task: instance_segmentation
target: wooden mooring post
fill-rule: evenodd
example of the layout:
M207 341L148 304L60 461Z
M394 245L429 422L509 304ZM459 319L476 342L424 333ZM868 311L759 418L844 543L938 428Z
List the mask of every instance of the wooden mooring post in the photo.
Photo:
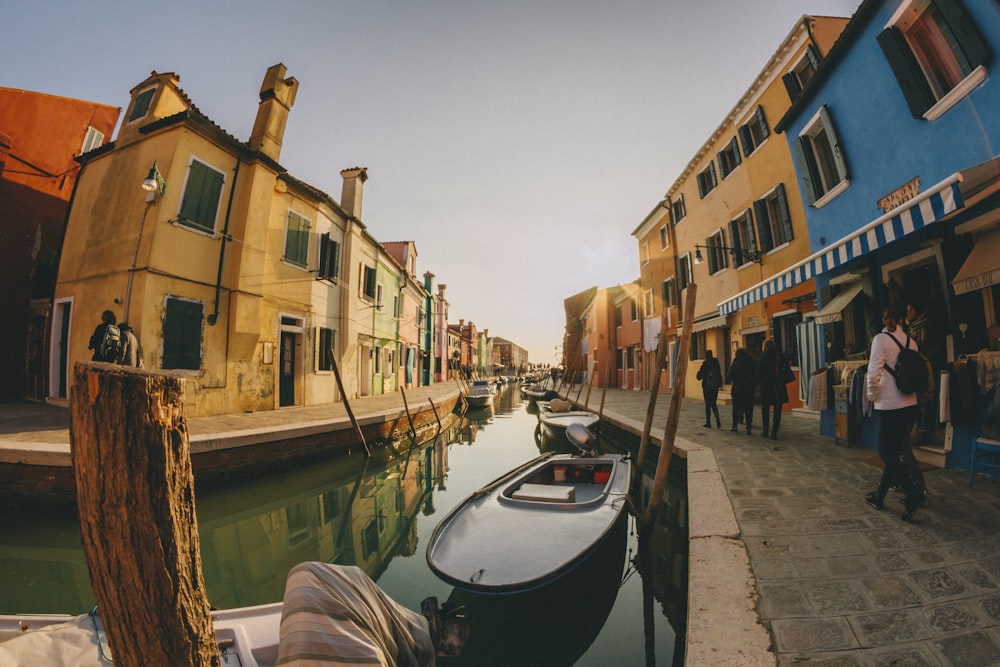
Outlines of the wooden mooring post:
M362 445L367 456L371 457L371 451L367 443L362 430L350 406L349 402L339 370L339 366L334 353L332 349L328 349L328 355L334 374L335 380L339 388L342 401L344 405L349 418Z
M678 354L678 362L674 372L673 387L667 420L661 445L651 494L643 522L645 531L651 528L664 492L675 440L683 394L683 388L693 323L697 290L696 283L688 283L684 308L684 316Z
M202 571L188 428L184 411L182 379L168 374L102 363L77 363L73 370L70 436L82 540L93 591L116 666L164 665L201 667L218 666L220 662Z
M637 473L633 480L633 485L637 486L641 477L641 473L646 459L653 417L658 396L661 370L664 366L668 347L665 334L668 322L667 307L664 305L656 356L656 365L651 384L648 406L636 461L636 469Z

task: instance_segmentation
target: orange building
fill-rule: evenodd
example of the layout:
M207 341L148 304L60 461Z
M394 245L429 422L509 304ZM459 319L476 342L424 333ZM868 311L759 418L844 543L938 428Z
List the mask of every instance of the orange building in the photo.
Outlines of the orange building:
M86 152L101 148L112 135L121 111L119 107L17 89L0 88L0 277L4 286L0 293L0 316L6 321L0 335L0 397L44 400L46 395L49 323L57 269L63 241L67 213L80 168L75 158Z

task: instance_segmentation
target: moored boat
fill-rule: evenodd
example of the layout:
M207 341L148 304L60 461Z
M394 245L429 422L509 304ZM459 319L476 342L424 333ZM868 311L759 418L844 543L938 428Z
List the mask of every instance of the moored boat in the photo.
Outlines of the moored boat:
M565 438L566 429L573 424L579 424L588 429L595 427L600 421L600 417L595 413L587 411L575 410L561 412L541 410L538 416L542 428L551 438Z
M488 380L474 380L465 398L469 406L473 408L480 408L485 407L491 403L495 393Z
M431 570L441 579L460 589L479 593L500 594L518 593L543 587L557 580L587 560L626 517L626 500L631 470L629 460L621 454L590 454L579 456L545 454L510 472L472 494L447 515L434 530L427 548L426 557Z

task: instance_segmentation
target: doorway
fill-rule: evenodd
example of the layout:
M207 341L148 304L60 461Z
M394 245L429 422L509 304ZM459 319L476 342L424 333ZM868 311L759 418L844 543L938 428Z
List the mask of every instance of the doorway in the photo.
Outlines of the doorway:
M50 346L49 351L50 358L49 373L49 398L58 399L68 399L68 382L69 348L72 303L72 299L54 301Z
M303 348L302 341L304 331L304 319L296 316L283 315L280 319L279 366L278 388L279 402L279 407L286 407L299 405L301 401L302 389L302 380L300 368L305 365L300 362Z

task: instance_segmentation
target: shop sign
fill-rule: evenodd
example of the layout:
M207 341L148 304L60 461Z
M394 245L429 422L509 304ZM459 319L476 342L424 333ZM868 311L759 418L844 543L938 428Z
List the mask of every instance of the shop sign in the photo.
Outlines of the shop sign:
M919 194L920 190L920 181L919 176L878 200L877 205L884 214L911 200Z
M956 294L962 294L990 287L996 284L996 271L992 271L969 277L959 284L953 284Z

